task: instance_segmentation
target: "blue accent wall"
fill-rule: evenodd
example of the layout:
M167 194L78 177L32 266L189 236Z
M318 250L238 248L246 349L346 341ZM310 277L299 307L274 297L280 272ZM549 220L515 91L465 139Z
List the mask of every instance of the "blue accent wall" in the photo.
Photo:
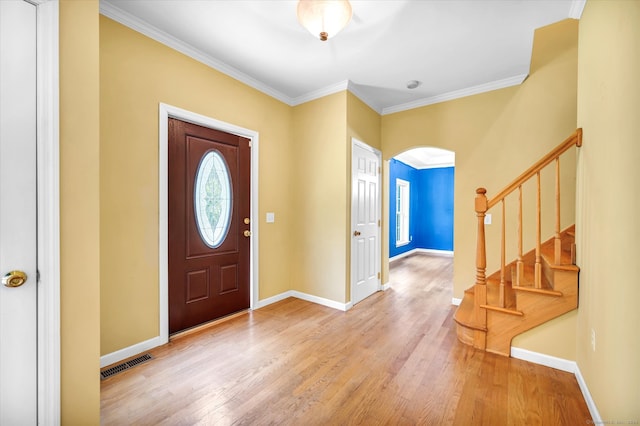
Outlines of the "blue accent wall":
M389 256L393 257L416 248L453 251L454 176L455 172L455 167L438 168L418 170L392 158L390 162L389 221ZM410 243L400 247L396 247L396 220L395 207L397 177L410 182Z
M417 170L417 183L416 206L410 213L417 223L414 238L417 247L431 249L453 251L453 222L454 166L445 168L438 168Z

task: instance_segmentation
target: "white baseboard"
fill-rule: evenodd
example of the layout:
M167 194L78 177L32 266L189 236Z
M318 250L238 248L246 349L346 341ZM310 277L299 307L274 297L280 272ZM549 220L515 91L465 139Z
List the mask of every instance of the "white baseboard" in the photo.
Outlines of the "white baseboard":
M586 383L577 364L576 363L576 368L575 375L580 388L592 418L594 424L596 425L604 423L596 406L595 402L592 397L589 391Z
M293 290L291 296L307 301L336 309L343 311L347 311L354 305L350 302L346 303L342 303L338 302L332 300L309 294Z
M102 368L113 364L159 346L163 344L162 339L158 336L153 338L105 355L100 358L100 368Z
M601 424L603 423L594 401L589 391L586 383L576 362L539 353L520 348L511 347L511 357L523 360L553 368L574 374L586 403L592 418L593 424Z
M454 257L454 251L418 248L413 249L395 256L389 258L389 263L417 253L429 254L430 255L448 257Z
M461 298L457 298L453 297L451 301L451 304L455 306L459 306L461 304L462 300Z
M417 249L413 249L408 251L389 258L389 262L392 262L409 256L415 253Z
M381 285L381 291L386 291L391 287L389 282L387 282Z
M511 350L511 357L531 362L537 364L572 373L575 373L577 366L576 362L540 353L535 352L520 348L512 347Z
M453 257L454 255L454 251L429 249L418 248L417 247L416 252L426 254L445 257Z
M285 292L284 292L274 296L261 300L258 301L256 305L254 305L253 309L259 309L261 308L280 301L285 299L289 297L294 297L293 293L294 292L290 290Z

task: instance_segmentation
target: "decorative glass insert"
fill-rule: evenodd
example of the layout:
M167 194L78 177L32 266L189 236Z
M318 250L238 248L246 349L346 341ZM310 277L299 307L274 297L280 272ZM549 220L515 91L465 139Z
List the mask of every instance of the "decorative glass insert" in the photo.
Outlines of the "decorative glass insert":
M221 245L229 230L232 208L232 196L231 181L227 165L221 154L214 150L206 153L201 160L196 173L194 193L194 208L198 230L205 244L211 248L215 248Z

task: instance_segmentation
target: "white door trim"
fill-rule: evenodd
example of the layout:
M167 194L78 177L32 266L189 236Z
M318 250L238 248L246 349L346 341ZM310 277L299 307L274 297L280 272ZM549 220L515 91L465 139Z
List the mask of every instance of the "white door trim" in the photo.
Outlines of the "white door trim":
M169 342L168 295L168 119L173 118L251 139L251 223L250 272L250 308L253 309L257 304L259 296L258 277L258 234L258 159L259 133L254 131L208 117L160 102L159 109L159 303L160 345Z
M30 0L37 8L37 172L38 210L37 214L38 228L38 270L40 274L38 291L38 423L45 425L60 425L60 228L59 224L60 200L59 179L60 173L59 162L59 0Z
M351 157L351 191L353 190L353 157L354 149L356 145L375 154L378 160L379 172L378 176L377 215L379 221L382 217L382 177L381 173L382 163L382 152L355 138L352 138ZM353 240L352 236L356 226L356 218L351 204L351 213L350 242L350 278L350 306L353 306L353 299L356 283L356 273L353 260ZM376 268L381 274L381 260L382 254L381 226L379 226L377 236L379 242L376 255ZM378 280L378 290L382 290L381 277ZM350 197L351 203L353 202L353 193L351 192Z

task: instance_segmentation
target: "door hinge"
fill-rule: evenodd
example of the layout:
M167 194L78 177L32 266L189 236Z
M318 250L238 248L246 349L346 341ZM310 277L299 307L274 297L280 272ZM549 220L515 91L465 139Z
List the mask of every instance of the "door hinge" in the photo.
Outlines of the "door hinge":
M40 281L40 279L41 275L39 270L37 270L36 273L36 282L39 283Z
M378 220L378 227L382 226L381 225L381 220Z
M377 274L377 278L380 279L381 278L381 274L379 271Z
M381 174L381 168L379 165L378 169L378 173Z
M252 148L252 140L249 140L248 143L249 148Z

